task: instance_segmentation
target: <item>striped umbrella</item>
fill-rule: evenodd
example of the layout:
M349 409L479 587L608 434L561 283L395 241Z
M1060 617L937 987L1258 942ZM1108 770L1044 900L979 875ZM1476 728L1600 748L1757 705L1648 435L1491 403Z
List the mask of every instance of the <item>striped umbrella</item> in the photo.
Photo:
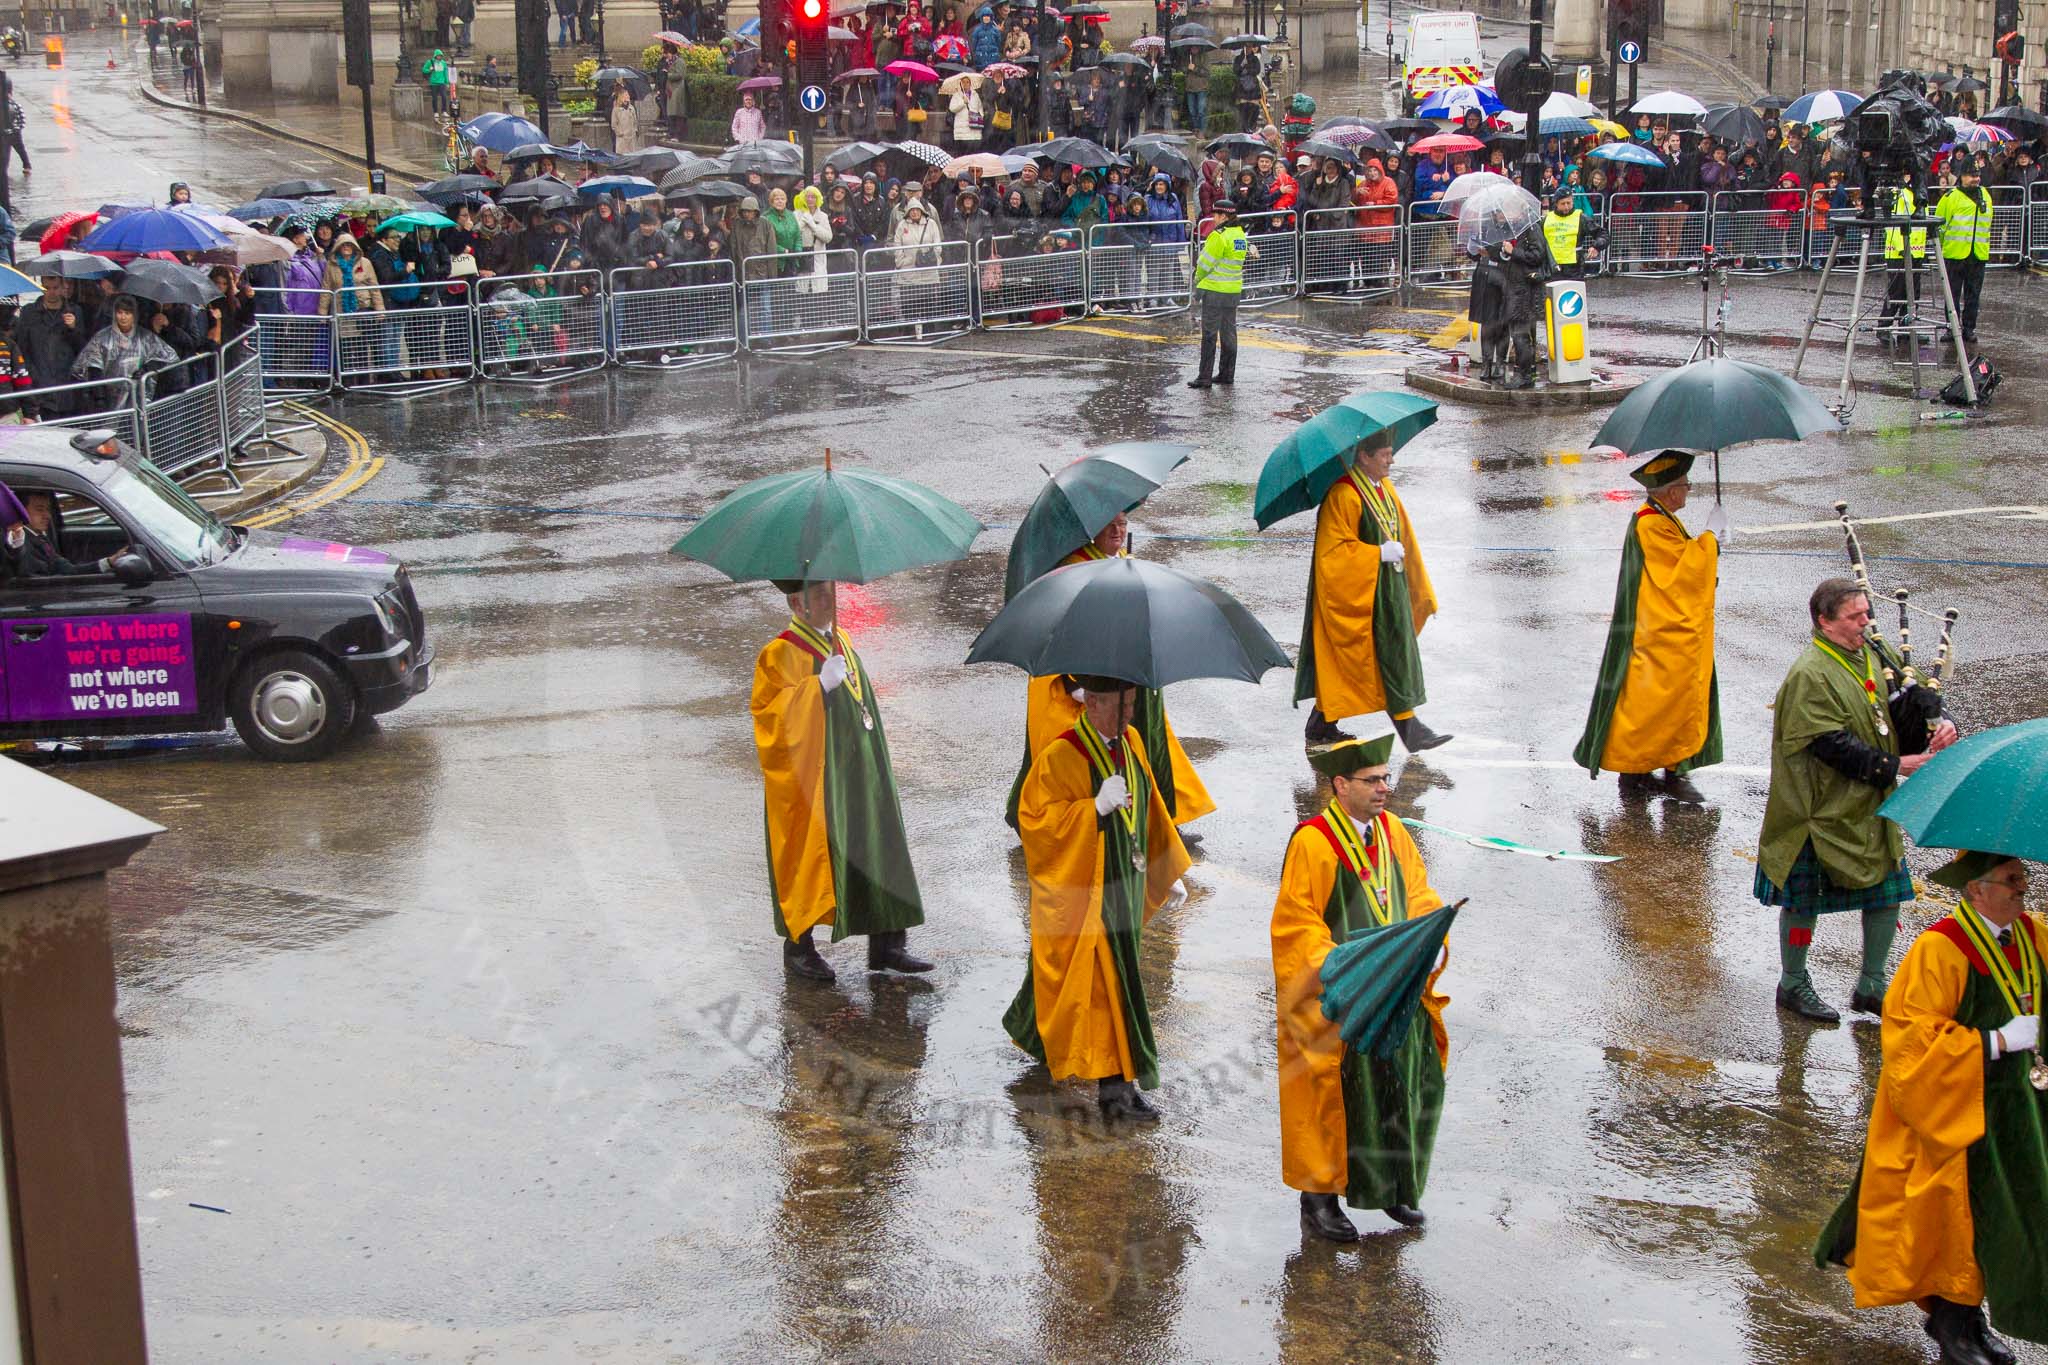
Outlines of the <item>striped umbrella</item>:
M1802 95L1785 108L1781 116L1782 121L1810 124L1817 124L1835 121L1848 117L1862 102L1862 98L1851 92L1843 90L1825 89Z

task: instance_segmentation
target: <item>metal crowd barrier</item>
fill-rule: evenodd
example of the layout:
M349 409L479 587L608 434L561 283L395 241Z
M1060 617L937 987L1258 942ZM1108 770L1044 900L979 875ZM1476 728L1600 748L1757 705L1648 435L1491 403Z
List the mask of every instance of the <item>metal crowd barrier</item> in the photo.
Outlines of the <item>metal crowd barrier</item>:
M595 269L492 277L480 283L477 310L477 369L485 380L526 384L547 384L601 369L608 359L602 274ZM341 338L341 351L347 355L347 341Z
M336 380L346 391L406 397L466 382L476 374L474 331L464 281L450 280L427 283L360 286L355 293L377 304L334 315L339 344Z
M1726 191L1715 196L1713 244L1717 257L1733 271L1739 273L1761 273L1802 267L1807 259L1805 194L1792 191ZM1789 194L1801 200L1798 208L1782 209L1769 206L1769 197L1778 194Z
M744 309L743 334L748 350L758 353L809 355L853 345L861 338L862 292L857 252L850 248L822 252L751 257L740 264Z
M2018 186L1987 186L1993 205L1990 238L1990 253L1987 266L1993 268L2018 266L2027 259L2028 210L2026 189Z
M23 394L23 402L42 424L79 429L111 429L126 443L139 446L137 422L138 403L133 379L100 379L30 389Z
M1809 268L1818 270L1825 266L1832 243L1839 237L1842 244L1836 266L1853 266L1861 253L1863 232L1862 228L1846 225L1839 228L1832 225L1838 220L1852 216L1854 210L1844 210L1838 215L1831 210L1828 221L1830 225L1824 229L1813 227L1811 210L1809 210L1807 261ZM1878 243L1878 257L1881 261L1881 243Z
M1121 311L1139 314L1158 314L1183 311L1193 304L1193 256L1187 225L1142 223L1095 224L1086 235L1088 308L1091 313L1113 304ZM1178 240L1157 240L1162 236L1178 228Z
M256 320L265 388L324 393L334 385L333 320L325 291L277 290L286 312L257 314Z
M930 345L965 333L974 326L975 268L966 242L951 241L932 246L875 246L860 254L861 339L873 344Z
M1456 243L1456 219L1428 214L1417 215L1411 204L1404 213L1404 239L1406 250L1406 278L1410 284L1430 288L1462 288L1469 285L1473 267L1472 258Z
M1297 213L1284 211L1244 214L1239 217L1238 223L1248 235L1253 252L1244 265L1240 307L1260 307L1296 297L1300 288L1300 268Z
M2035 263L2048 265L2048 180L2038 180L2028 190L2028 258Z
M661 268L627 267L611 272L612 354L621 365L630 367L683 368L728 358L737 353L741 344L737 279L733 261L724 258Z
M1603 216L1607 240L1604 263L1610 273L1652 276L1688 273L1698 267L1708 240L1708 196L1703 192L1660 192L1607 196Z
M1381 297L1398 289L1401 279L1401 229L1394 223L1363 225L1360 220L1362 214L1395 216L1399 210L1390 207L1358 208L1313 209L1303 213L1300 252L1300 281L1303 294L1359 299Z
M1027 328L1056 325L1085 315L1088 307L1086 252L1081 240L1069 232L1051 232L1037 237L1005 236L985 240L977 266L977 283L983 325Z
M204 351L161 369L145 371L137 376L134 390L138 399L138 446L161 470L174 477L189 474L212 463L225 470L228 448L223 425L223 412L214 373L218 355Z

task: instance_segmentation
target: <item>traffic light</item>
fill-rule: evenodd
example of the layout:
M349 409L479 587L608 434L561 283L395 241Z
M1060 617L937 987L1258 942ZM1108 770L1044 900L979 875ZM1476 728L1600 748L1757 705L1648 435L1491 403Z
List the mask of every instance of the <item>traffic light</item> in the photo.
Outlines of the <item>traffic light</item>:
M823 85L829 76L829 14L826 0L791 0L790 15L793 24L796 50L796 72L799 85Z
M2025 39L2017 32L2008 32L1998 37L1994 46L1995 53L1999 59L2007 63L2018 64L2023 61Z
M1637 61L1648 59L1648 5L1642 0L1610 0L1609 17L1613 32L1611 51L1618 51L1622 43L1636 43L1640 51Z

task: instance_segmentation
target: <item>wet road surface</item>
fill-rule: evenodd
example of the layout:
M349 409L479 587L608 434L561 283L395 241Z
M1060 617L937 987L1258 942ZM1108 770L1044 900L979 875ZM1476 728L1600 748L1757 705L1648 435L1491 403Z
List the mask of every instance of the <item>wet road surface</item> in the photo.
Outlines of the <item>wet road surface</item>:
M1816 1030L1774 1012L1775 917L1750 897L1773 690L1802 641L1811 586L1845 568L1833 501L1864 515L1941 514L1864 530L1878 583L1962 612L1952 709L1968 730L2048 713L2041 604L2048 549L2038 485L2043 282L1994 272L1983 333L2009 381L1981 423L1922 423L1889 366L1870 360L1849 434L1731 453L1723 468L1735 536L1721 573L1718 650L1728 761L1698 777L1713 805L1630 808L1569 764L1596 673L1633 486L1620 462L1585 453L1599 417L1446 408L1394 468L1444 608L1422 639L1432 723L1457 741L1397 765L1396 810L1459 830L1626 855L1617 865L1539 862L1418 835L1438 888L1472 900L1452 940L1449 1096L1420 1234L1362 1213L1358 1249L1304 1242L1279 1171L1268 916L1287 832L1317 804L1286 676L1173 688L1174 720L1218 800L1186 907L1148 932L1143 957L1165 1080L1157 1129L1105 1135L1083 1088L1049 1085L1000 1030L1026 952L1022 855L999 819L1024 717L1020 677L959 662L1000 599L1003 549L1048 466L1118 438L1185 439L1200 451L1134 518L1138 551L1227 586L1291 646L1298 634L1311 522L1251 533L1250 488L1264 455L1294 423L1353 389L1390 386L1460 301L1422 293L1406 307L1284 306L1251 316L1235 392L1189 393L1186 325L1119 319L912 351L873 350L335 408L387 461L378 478L293 528L394 550L412 564L441 659L435 689L317 768L264 766L227 739L173 754L68 765L61 775L170 827L112 886L149 1331L158 1361L962 1360L1919 1362L1932 1356L1911 1309L1861 1313L1808 1249L1852 1172L1879 1062L1874 1022ZM783 624L783 602L666 554L688 520L744 479L814 463L834 459L926 481L993 524L970 560L849 593L845 617L879 686L928 913L912 942L941 963L928 981L867 978L847 943L835 988L786 982L770 927L746 697L754 651ZM1691 346L1695 285L1595 283L1596 345L1619 359L1677 359ZM1732 354L1787 366L1805 280L1738 283ZM1821 994L1843 1004L1856 970L1854 926L1826 922L1813 958Z

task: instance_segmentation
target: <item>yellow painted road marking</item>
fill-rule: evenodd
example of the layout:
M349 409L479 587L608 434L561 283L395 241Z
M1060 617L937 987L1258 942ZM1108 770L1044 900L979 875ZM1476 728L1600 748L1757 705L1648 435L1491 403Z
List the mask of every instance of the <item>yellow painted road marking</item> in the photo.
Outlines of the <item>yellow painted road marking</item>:
M1468 340L1472 324L1465 318L1461 316L1456 320L1446 324L1429 338L1429 346L1438 349L1451 349L1464 344Z
M263 529L283 524L301 514L329 504L357 490L382 470L384 460L371 455L367 439L356 429L312 408L288 402L286 408L340 437L349 453L348 463L335 478L306 496L288 500L243 522L249 529Z
M1301 343L1263 337L1240 330L1239 348L1277 351L1334 358L1346 358L1397 355L1401 352L1381 348L1330 349ZM1186 345L1191 343L1191 338L1180 336L1167 336L1088 324L1074 324L1063 327L1063 331L1086 333L1119 339L1144 341L1159 344Z

